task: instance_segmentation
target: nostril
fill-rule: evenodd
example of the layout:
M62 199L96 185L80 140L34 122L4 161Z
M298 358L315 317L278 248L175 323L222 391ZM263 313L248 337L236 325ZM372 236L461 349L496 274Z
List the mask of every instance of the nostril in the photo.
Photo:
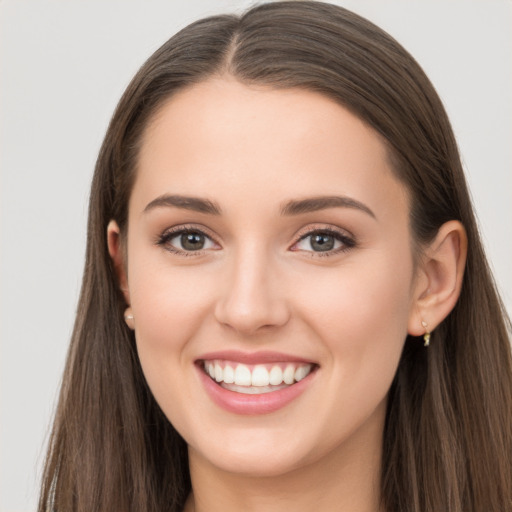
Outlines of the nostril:
M284 325L288 322L290 316L285 304L277 304L276 301L267 301L263 300L251 303L233 300L230 300L217 305L215 312L215 316L218 322L238 333L245 334L252 334Z

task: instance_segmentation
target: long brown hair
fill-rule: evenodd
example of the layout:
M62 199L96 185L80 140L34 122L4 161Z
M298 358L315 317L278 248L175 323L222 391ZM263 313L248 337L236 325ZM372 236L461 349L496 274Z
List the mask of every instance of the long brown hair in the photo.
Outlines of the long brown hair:
M340 7L319 2L290 2L265 3L240 16L215 16L193 23L174 36L150 57L130 83L113 116L97 161L90 199L86 264L78 310L45 468L39 511L180 511L190 490L186 444L162 413L148 389L137 356L134 337L123 321L124 300L119 290L106 245L107 224L112 218L126 231L127 210L142 132L158 109L174 92L217 74L229 74L243 83L256 83L278 88L301 88L319 92L346 106L386 139L397 176L412 196L411 227L417 245L431 241L444 221L460 220L468 232L468 258L461 295L456 307L434 333L429 350L409 336L389 396L383 451L381 496L386 511L429 512L501 512L512 509L512 366L509 339L510 326L483 252L454 136L440 99L418 64L393 38L368 21Z

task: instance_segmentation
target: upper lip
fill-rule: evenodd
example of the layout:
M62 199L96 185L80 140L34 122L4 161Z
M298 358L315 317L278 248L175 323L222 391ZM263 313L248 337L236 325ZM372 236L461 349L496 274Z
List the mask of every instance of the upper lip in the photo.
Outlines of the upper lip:
M254 365L259 363L286 362L315 363L312 360L294 355L272 351L246 352L234 350L225 350L206 353L198 357L198 361L211 360L224 360Z

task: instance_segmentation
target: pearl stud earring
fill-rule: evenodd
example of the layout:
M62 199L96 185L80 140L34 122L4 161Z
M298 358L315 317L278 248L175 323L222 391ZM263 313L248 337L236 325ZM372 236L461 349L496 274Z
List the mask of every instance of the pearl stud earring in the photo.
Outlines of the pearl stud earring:
M124 317L125 321L128 327L133 330L134 328L134 317L132 313L131 307L129 307L125 310Z
M427 347L428 347L430 343L431 333L432 332L428 331L428 326L427 322L423 321L421 323L422 325L425 329L425 333L423 336L424 342L424 346Z

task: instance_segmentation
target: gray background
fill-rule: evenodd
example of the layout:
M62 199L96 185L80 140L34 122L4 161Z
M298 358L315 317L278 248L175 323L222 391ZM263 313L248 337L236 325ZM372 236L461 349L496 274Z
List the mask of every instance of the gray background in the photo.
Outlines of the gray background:
M88 189L94 163L110 115L127 82L144 60L175 31L202 15L242 10L253 2L229 0L148 1L0 0L0 245L0 337L0 462L0 512L34 510L44 448L73 320L83 265ZM510 312L512 303L512 175L512 2L504 0L400 1L358 0L335 2L359 12L389 31L417 58L431 78L446 105L457 134L487 249L500 287Z

